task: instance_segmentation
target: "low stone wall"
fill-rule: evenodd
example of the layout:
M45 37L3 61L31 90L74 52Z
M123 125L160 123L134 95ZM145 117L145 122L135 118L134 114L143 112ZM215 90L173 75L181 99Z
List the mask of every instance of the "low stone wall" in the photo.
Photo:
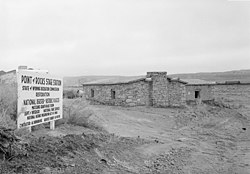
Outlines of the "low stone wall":
M17 82L16 76L16 72L15 70L13 71L7 72L7 73L0 76L0 84L9 84L13 86L15 86Z
M149 85L148 87L148 82L143 81L139 81L137 82L123 84L119 84L109 85L111 84L105 85L106 84L100 85L85 85L84 84L83 89L85 93L86 99L103 104L111 105L124 106L140 106L147 105L148 101L149 92L148 92ZM115 98L112 98L111 94L111 90L115 91ZM91 88L94 92L94 97L91 97Z
M242 84L220 84L214 85L213 94L214 92L214 98L217 100L221 100L227 105L231 107L240 108L244 110L244 112L247 112L249 116L250 112L250 83L244 83Z

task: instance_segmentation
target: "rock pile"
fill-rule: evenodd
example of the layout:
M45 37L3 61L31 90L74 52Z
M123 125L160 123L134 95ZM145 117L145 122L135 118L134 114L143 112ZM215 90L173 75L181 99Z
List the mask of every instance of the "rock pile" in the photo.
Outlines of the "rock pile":
M184 166L188 164L188 160L190 156L191 149L190 149L186 147L182 147L180 148L172 148L169 152L161 154L152 159L152 160L145 162L147 167L149 171L149 173L157 173L161 174L165 173L182 174L184 173L183 168Z

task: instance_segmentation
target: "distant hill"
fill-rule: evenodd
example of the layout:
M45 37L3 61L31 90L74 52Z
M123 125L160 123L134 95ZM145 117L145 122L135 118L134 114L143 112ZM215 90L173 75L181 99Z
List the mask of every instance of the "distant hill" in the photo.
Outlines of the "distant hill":
M178 77L182 79L199 79L209 81L223 82L233 80L237 80L243 82L250 82L250 70L234 70L236 71L216 72L211 72L202 73L204 72L197 73L177 74L169 74L170 77L174 78ZM64 85L65 87L70 86L81 86L81 84L86 83L101 83L103 82L108 83L106 82L115 83L121 81L126 81L133 80L137 78L141 78L146 76L144 75L141 76L88 76L68 77L64 77Z
M146 76L81 76L77 77L64 77L64 85L65 87L70 86L79 86L84 83L114 83L124 81L129 81L141 78Z
M203 80L210 81L222 82L235 80L243 82L250 82L250 70L237 70L233 71L220 72L202 73L194 73L182 74L178 74L168 75L171 77L178 77L182 79L199 79Z

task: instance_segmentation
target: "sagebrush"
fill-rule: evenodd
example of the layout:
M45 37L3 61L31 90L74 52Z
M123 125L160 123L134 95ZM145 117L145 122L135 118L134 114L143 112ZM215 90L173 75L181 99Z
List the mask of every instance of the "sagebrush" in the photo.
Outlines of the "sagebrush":
M95 114L93 110L91 108L90 110L89 104L85 99L81 98L76 98L78 99L64 99L63 106L63 119L59 120L56 121L56 125L65 124L69 124L86 127L86 128L102 130L104 129L89 118L94 114Z
M16 127L17 111L17 94L16 87L11 85L0 85L0 126L10 128L14 128Z

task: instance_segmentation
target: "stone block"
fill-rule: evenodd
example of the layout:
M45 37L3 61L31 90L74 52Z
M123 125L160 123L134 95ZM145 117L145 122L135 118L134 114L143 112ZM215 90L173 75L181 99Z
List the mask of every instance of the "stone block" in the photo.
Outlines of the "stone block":
M136 104L134 103L130 103L127 105L132 106L136 106Z
M126 102L128 103L132 102L132 99L127 99Z

